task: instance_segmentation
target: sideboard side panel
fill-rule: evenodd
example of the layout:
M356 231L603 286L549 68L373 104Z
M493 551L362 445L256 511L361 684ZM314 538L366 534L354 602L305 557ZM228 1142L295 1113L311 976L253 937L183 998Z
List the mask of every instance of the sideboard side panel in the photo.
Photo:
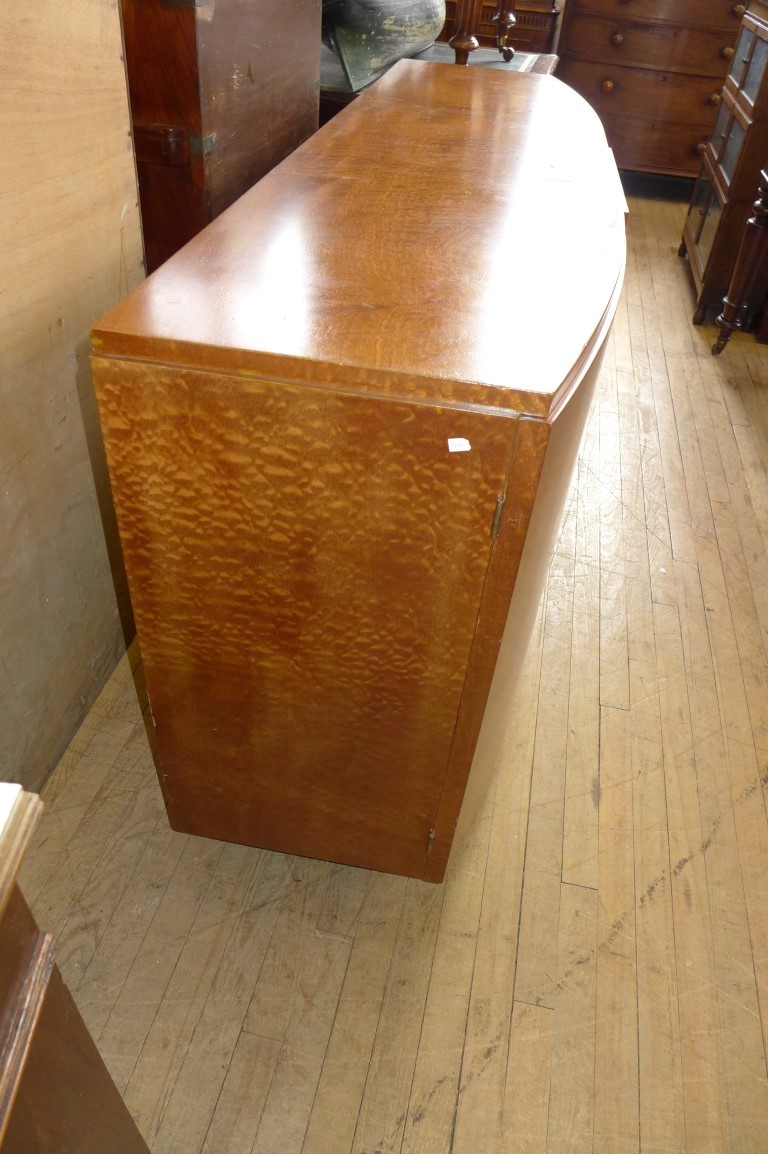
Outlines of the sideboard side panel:
M190 370L97 358L94 363L102 423L151 706L157 726L160 777L172 825L182 831L421 877L454 735L493 545L491 530L498 496L503 493L517 418Z

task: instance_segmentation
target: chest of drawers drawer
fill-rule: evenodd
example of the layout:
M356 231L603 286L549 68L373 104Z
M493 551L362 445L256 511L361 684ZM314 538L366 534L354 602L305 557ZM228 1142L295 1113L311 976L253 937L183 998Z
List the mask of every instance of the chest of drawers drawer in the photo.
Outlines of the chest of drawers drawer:
M701 168L702 156L706 148L707 131L705 127L650 118L646 119L605 113L601 118L616 159L617 167L685 177L695 177Z
M570 0L565 10L558 50L561 60L557 75L583 95L600 115L620 168L695 177L722 98L723 86L747 5L734 0Z
M568 27L567 53L608 63L663 68L669 68L672 61L676 72L710 75L723 75L726 63L733 55L733 45L725 33L702 28L606 19L584 15L574 15Z
M660 71L589 61L577 58L566 58L558 68L558 76L585 97L600 116L633 116L642 108L652 109L655 118L700 126L706 137L711 129L717 109L721 102L721 81L718 77L682 75L674 72Z
M733 39L746 6L733 0L568 0L576 12L622 20L667 22L677 25L692 25L714 29L733 30Z

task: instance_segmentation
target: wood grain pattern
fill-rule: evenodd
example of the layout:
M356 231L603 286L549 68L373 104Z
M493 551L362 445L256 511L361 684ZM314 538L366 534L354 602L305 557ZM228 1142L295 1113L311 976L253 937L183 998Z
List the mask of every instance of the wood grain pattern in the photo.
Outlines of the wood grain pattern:
M133 295L94 326L95 350L166 361L172 346L174 362L364 391L487 405L546 417L569 393L619 279L624 250L623 214L601 123L583 100L553 77L400 61L391 71L244 196ZM553 267L560 269L559 293L572 304L558 315L558 340L546 339L549 329L538 302L549 298ZM531 339L517 344L513 372L509 371L508 318ZM466 228L473 238L456 261L456 234ZM523 213L529 226L522 233L515 225Z
M316 856L421 874L448 759L492 549L490 529L498 495L503 492L515 423L490 417L206 375L189 378L119 362L103 368L102 403L116 493L160 752L161 778L172 824L181 829ZM472 452L449 454L446 441L455 434L468 438ZM180 701L196 701L186 719L177 712ZM209 778L212 763L219 765L219 781ZM408 775L400 778L403 755L408 759Z

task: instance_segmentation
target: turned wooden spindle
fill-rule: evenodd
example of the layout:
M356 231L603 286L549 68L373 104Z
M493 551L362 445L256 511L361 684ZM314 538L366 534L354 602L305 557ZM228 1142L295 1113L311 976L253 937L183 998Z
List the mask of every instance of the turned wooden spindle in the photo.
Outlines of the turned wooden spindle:
M505 5L505 0L498 0L498 8L493 18L496 28L496 45L503 58L508 63L514 56L514 49L506 43L509 34L516 23L516 18L510 0Z
M455 53L456 64L467 65L469 60L469 55L479 47L479 42L475 34L484 0L460 0L457 9L456 26L457 30L449 40L449 44Z
M743 237L727 294L724 299L722 311L716 322L719 328L719 334L711 353L716 356L724 349L734 331L742 330L747 326L765 298L768 279L768 166L761 171L757 198L753 205L753 211L746 223Z
M460 0L457 9L456 26L457 30L449 41L450 47L454 50L456 63L460 65L467 65L471 53L479 47L479 41L476 34L482 11L484 0ZM496 28L496 44L505 61L509 62L514 54L513 49L506 44L509 33L516 23L512 0L498 0L496 13L493 18Z

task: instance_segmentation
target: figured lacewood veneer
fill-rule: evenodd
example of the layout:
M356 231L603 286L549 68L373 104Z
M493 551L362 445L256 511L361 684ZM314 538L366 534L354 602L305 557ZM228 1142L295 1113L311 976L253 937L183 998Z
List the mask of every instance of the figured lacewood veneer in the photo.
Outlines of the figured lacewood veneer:
M460 818L467 821L496 757L512 682L519 665L621 281L625 246L617 181L599 124L583 101L550 77L496 75L406 61L216 221L95 328L93 370L156 734L158 773L175 829L440 881ZM548 307L555 294L573 303L554 324ZM528 233L532 206L539 213L539 252ZM526 233L514 230L523 205Z

